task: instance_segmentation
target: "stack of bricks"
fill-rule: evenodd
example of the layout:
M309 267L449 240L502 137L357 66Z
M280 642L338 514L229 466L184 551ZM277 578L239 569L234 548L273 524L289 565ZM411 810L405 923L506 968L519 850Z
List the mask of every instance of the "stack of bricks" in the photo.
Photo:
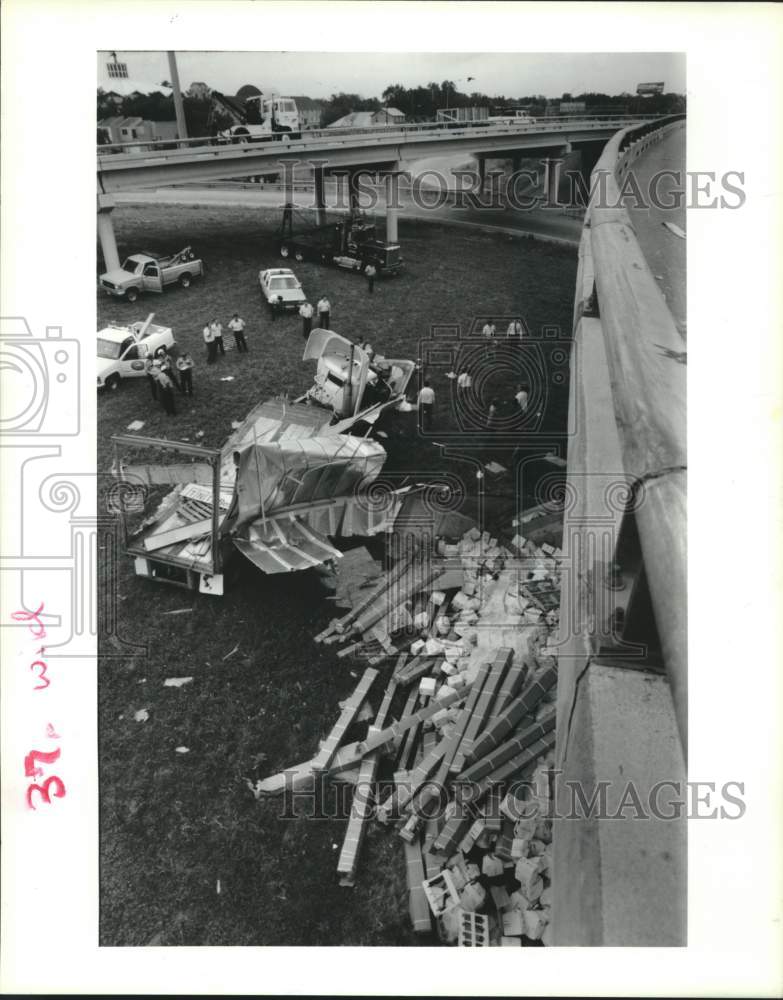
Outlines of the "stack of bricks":
M559 548L516 537L515 544L523 570L502 567L514 555L487 534L472 528L455 549L460 561L459 579L436 575L413 554L350 613L333 623L317 639L327 643L356 639L359 650L370 648L366 639L388 594L402 596L410 641L390 673L385 695L364 738L346 744L346 732L369 713L368 693L379 672L368 668L342 706L342 714L312 759L252 786L256 795L278 793L320 779L351 781L357 786L338 866L342 886L354 885L363 836L373 816L403 840L408 879L410 916L415 933L430 934L434 928L442 941L467 946L549 943L551 836L549 771L553 761L557 667L556 627L558 612L553 600L527 597L546 583L543 593L558 595ZM376 775L385 758L394 775L392 792L374 799ZM510 593L519 608L503 604Z

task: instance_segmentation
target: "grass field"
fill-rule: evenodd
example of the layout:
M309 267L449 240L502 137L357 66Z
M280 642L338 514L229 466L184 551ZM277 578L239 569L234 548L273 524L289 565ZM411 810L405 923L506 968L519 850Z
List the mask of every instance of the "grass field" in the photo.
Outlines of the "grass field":
M424 943L410 932L401 841L391 832L371 825L354 889L339 888L334 870L345 824L343 819L279 818L279 802L256 803L244 783L311 757L339 714L338 702L352 691L360 668L311 642L333 613L316 580L305 574L270 578L237 561L223 598L201 596L134 577L129 560L122 558L118 577L117 635L135 651L104 635L99 677L101 818L101 943L105 945L412 945ZM279 392L300 393L311 383L312 366L300 362L303 344L298 316L271 321L258 291L257 270L277 264L270 213L225 209L126 207L114 211L120 255L151 247L166 253L190 243L207 264L206 280L128 305L98 295L98 324L134 321L155 310L157 322L173 326L178 343L192 352L196 361L194 400L177 399L178 415L168 418L140 380L99 398L98 468L107 473L111 462L110 437L138 418L146 422L141 434L195 441L217 448L254 403ZM459 325L465 334L476 320L521 314L532 331L561 328L546 351L567 345L577 261L571 250L523 239L465 232L438 225L405 221L400 233L407 268L400 278L377 282L373 297L360 276L307 263L293 265L313 301L325 291L332 303L332 328L351 337L367 335L378 353L418 358L434 324ZM410 421L405 436L389 438L389 472L425 477L446 469L474 482L449 402L450 383L435 363L428 369L437 395L435 440L448 432L449 450L419 437ZM235 309L246 318L249 355L235 353L230 332L223 332L228 354L207 368L201 337L202 324L216 315L225 325ZM566 424L567 380L551 384L540 419L543 431L562 436ZM472 451L512 467L512 449L486 434L472 440ZM513 391L514 373L498 365L486 375L486 394L507 398ZM509 475L489 489L498 495L489 515L506 516L513 505L514 483ZM182 688L163 688L165 677L193 676L193 682ZM149 721L134 722L134 713L145 708ZM167 616L164 612L185 608L186 614Z

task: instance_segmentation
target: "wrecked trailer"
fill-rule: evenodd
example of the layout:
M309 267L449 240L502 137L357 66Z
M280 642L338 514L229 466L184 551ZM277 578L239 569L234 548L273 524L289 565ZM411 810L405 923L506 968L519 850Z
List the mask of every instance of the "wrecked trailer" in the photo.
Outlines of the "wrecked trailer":
M220 449L136 435L115 435L113 472L121 484L125 500L118 505L126 553L134 559L135 574L212 594L223 594L223 570L228 557L236 548L265 573L291 572L329 564L343 556L329 538L373 535L391 529L403 500L390 493L381 504L375 497L368 503L366 490L383 468L387 453L381 444L367 437L383 412L406 407L405 391L416 367L412 360L372 358L358 346L337 333L319 328L311 333L302 359L317 361L314 384L298 399L277 398L258 404ZM139 459L151 449L157 454L154 464Z

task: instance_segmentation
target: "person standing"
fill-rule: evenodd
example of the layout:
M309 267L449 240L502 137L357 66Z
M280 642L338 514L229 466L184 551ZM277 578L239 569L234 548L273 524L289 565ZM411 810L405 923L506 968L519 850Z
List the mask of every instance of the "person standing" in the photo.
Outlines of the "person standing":
M375 355L374 349L369 341L365 338L358 338L357 343L361 350L367 354L369 363L372 363Z
M203 337L207 350L207 364L212 364L215 362L217 353L217 347L213 330L211 324L207 323L203 329Z
M155 368L157 373L156 377L158 390L165 412L169 415L176 415L176 410L174 396L174 385L172 380L162 368L161 364L156 364Z
M374 294L374 284L377 273L375 266L370 262L365 268L364 271L368 284L368 289L370 294Z
M228 328L233 332L235 341L236 348L239 353L248 352L244 331L246 325L244 319L240 317L238 313L235 312L228 324Z
M222 325L215 317L210 325L213 332L214 339L216 346L216 357L218 349L223 357L225 354L225 349L223 341L223 330Z
M319 300L317 304L319 327L323 329L330 329L331 307L330 303L327 297L324 295Z
M189 352L186 351L177 358L176 365L180 380L180 391L182 395L193 396L193 390L192 371L194 367L194 362Z
M506 333L506 337L509 338L522 339L523 335L523 328L519 319L510 321Z
M157 401L157 381L154 372L154 362L151 356L146 358L145 367L146 374L151 391L152 399Z
M491 430L495 430L497 426L498 406L498 398L493 398L488 409L487 422L487 429Z
M472 378L467 369L462 369L457 379L457 395L459 400L465 400L467 397L472 386Z
M489 318L482 328L482 335L485 340L486 347L484 356L486 360L494 360L495 356L495 349L494 340L496 332L496 328L494 322Z
M433 423L433 415L435 399L435 395L434 391L431 387L429 381L425 381L423 386L418 395L418 403L421 414L421 429L427 431L432 429Z
M314 311L312 304L307 301L299 307L299 314L302 319L302 332L304 340L307 341L312 329L312 319Z
M515 399L520 410L523 414L527 411L529 400L529 395L528 386L520 383L517 387L517 391L515 395Z
M166 374L177 388L180 388L178 377L175 373L173 361L165 346L161 346L156 353L156 358L160 363L161 371Z

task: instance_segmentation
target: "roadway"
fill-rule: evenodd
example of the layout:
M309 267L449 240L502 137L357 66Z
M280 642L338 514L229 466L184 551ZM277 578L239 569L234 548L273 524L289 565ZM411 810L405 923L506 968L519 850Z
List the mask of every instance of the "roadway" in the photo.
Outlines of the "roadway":
M647 149L634 164L633 170L638 186L645 195L645 202L654 177L664 171L673 172L662 176L658 188L659 201L664 205L674 203L673 207L659 207L651 202L642 208L631 194L622 198L645 258L664 296L681 336L686 337L686 223L685 156L686 130L683 122L682 127L669 132L660 142Z
M481 157L553 156L606 141L620 129L639 121L639 116L574 119L543 119L538 123L488 124L481 123L454 128L432 124L345 131L325 129L303 133L300 139L287 141L217 145L209 138L171 142L97 147L97 168L100 194L107 195L135 188L240 177L280 171L282 163L318 162L330 170L346 168L397 171L401 165L448 152Z

